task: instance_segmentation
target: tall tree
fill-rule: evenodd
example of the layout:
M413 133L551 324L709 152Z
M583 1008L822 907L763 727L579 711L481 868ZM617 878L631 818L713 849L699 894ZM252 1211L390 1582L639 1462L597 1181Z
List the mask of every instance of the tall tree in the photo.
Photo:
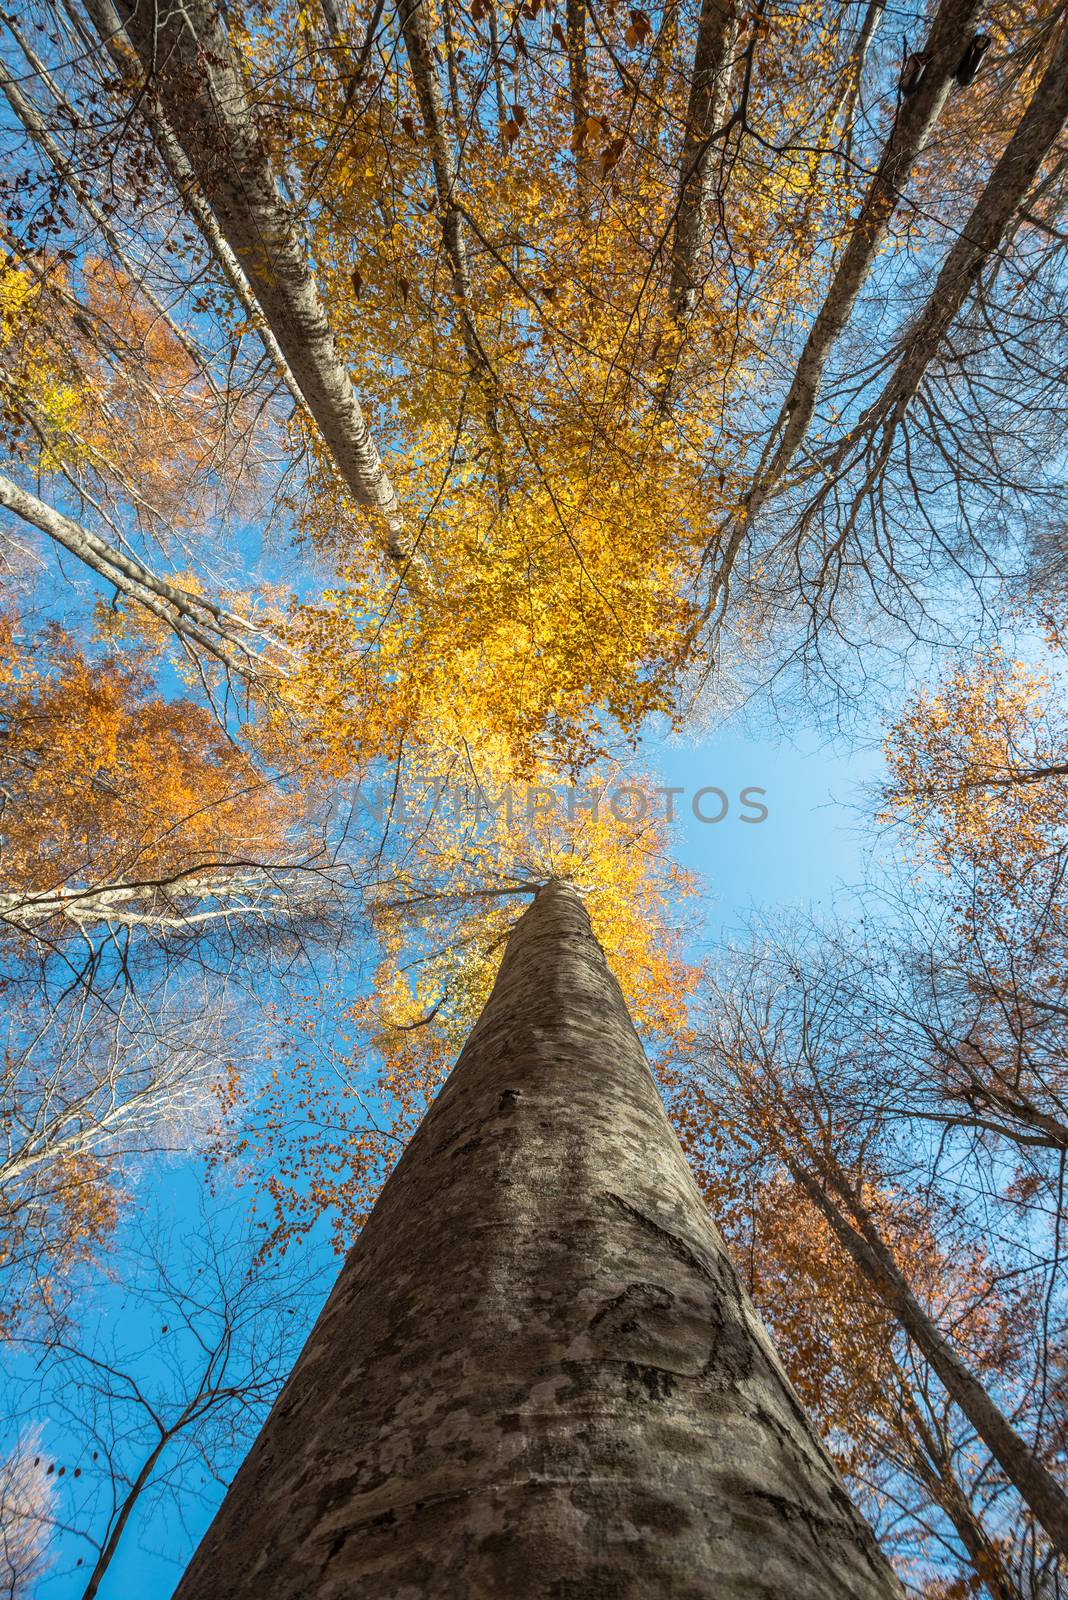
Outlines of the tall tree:
M178 1589L180 1600L225 1593L297 1597L314 1585L369 1597L408 1588L519 1595L559 1592L657 1595L892 1596L900 1591L805 1419L703 1208L652 1081L625 1005L574 889L555 879L544 885L511 936L491 997L450 1078L387 1184L273 1413Z
M386 523L390 555L407 569L413 557L394 489L365 423L360 404L339 355L321 296L298 240L296 222L285 205L252 116L226 31L210 3L160 11L141 3L121 4L117 13L139 55L153 96L159 95L168 119L158 138L164 152L173 127L192 170L209 201L223 235L265 311L278 344L346 484L358 503L378 510ZM107 32L102 42L112 48Z
M1060 1479L1056 1431L1043 1419L1052 1380L1043 1332L1029 1381L1043 1398L1018 1421L1021 1384L990 1366L977 1373L964 1321L946 1310L944 1284L916 1272L910 1254L920 1227L888 1229L885 1197L908 1181L928 1188L925 1226L931 1227L940 1205L952 1220L957 1252L979 1245L994 1254L1001 1248L1000 1228L971 1218L959 1177L968 1146L958 1156L946 1196L938 1186L942 1161L919 1138L907 1139L908 1086L898 1089L901 1072L882 972L855 938L835 937L829 930L809 942L770 939L726 963L724 981L716 984L704 1047L705 1066L697 1069L699 1103L708 1090L704 1111L687 1117L688 1127L715 1144L724 1121L760 1162L789 1175L874 1296L898 1325L1041 1527L1054 1551L1064 1555L1068 1540L1068 1501ZM993 1275L1005 1283L1023 1275L1017 1257ZM1044 1295L1047 1316L1059 1286L1055 1265ZM1012 1215L1012 1189L1001 1202L1006 1220Z
M707 213L711 202L715 139L725 133L723 124L738 29L735 0L703 0L698 28L687 111L675 226L670 293L674 315L682 321L691 315L698 297L701 251L708 238Z

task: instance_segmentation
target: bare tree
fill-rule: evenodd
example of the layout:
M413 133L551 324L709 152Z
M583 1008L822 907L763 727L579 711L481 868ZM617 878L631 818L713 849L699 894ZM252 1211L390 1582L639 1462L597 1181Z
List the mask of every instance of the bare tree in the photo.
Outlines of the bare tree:
M884 979L887 951L871 951L844 932L837 937L817 928L796 942L773 938L724 963L723 979L715 988L697 1081L707 1083L714 1104L785 1170L821 1216L857 1270L886 1307L1042 1527L1054 1548L1064 1554L1068 1540L1068 1499L1049 1466L1047 1444L1024 1438L989 1387L969 1368L950 1335L912 1287L866 1198L871 1188L923 1161L924 1145L911 1149L892 1137L908 1118L897 1083L907 1079L909 1056L895 1054L895 1008Z
M313 1259L261 1262L258 1231L240 1198L224 1201L202 1199L196 1227L178 1226L153 1210L125 1226L112 1261L119 1292L84 1302L77 1322L42 1341L23 1335L4 1350L20 1409L43 1419L35 1464L26 1463L34 1487L46 1492L28 1512L35 1541L51 1550L54 1563L73 1572L84 1567L83 1600L95 1597L117 1553L151 1518L163 1516L181 1528L193 1511L215 1499L278 1393L302 1330L321 1293L321 1277Z

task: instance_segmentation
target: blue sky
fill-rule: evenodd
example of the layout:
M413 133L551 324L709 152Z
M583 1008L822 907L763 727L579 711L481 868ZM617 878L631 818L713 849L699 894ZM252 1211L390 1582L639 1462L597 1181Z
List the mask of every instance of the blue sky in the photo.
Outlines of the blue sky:
M666 783L685 786L670 840L678 860L701 873L709 891L702 911L709 945L731 932L753 907L824 904L854 886L864 874L873 844L866 790L878 780L884 763L876 741L846 749L804 732L790 743L755 736L728 727L699 743L663 741L655 749L655 761ZM706 784L723 788L732 802L727 817L718 824L698 823L686 799ZM764 788L768 817L761 823L744 823L734 797L749 786ZM714 816L717 803L712 797L703 806Z

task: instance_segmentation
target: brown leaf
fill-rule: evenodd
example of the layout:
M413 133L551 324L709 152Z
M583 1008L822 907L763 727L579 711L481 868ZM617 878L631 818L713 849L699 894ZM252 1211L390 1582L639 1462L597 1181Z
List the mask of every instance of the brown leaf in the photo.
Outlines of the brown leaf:
M599 157L602 175L606 175L618 163L624 148L625 139L621 136L611 141L602 151Z
M351 282L354 295L357 300L360 298L364 282L358 268L354 267L351 272Z
M401 116L401 124L404 130L413 141L417 138L417 133L415 123L411 114L407 113Z

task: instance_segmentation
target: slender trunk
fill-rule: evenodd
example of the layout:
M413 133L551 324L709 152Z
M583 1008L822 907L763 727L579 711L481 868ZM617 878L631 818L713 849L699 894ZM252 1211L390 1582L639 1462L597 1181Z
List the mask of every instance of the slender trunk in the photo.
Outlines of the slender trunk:
M884 243L889 226L944 107L982 7L982 0L940 0L921 54L927 58L918 86L903 99L877 168L833 274L827 293L808 335L776 423L768 438L772 458L761 463L742 512L728 531L714 586L713 605L727 581L741 546L758 513L783 478L810 426L830 351L845 326Z
M322 12L327 25L327 30L332 41L342 45L346 44L340 12L334 0L320 0Z
M887 0L870 0L851 61L848 81L834 120L830 125L832 130L840 125L846 153L851 155L853 138L852 132L860 96L864 72L872 41L882 19Z
M160 932L223 922L290 922L312 909L312 900L289 889L289 881L299 869L268 865L258 868L240 868L203 864L158 880L75 885L42 892L0 891L0 923L29 933L58 918L83 931L102 924L111 927L142 927Z
M405 572L413 566L412 548L392 483L380 459L329 324L326 309L290 212L283 202L255 123L227 34L211 0L187 0L181 5L144 0L120 0L118 11L148 78L145 92L158 97L230 247L240 263L340 473L357 502L380 512L388 529L387 552Z
M1035 183L1068 118L1068 23L1062 23L1056 48L1024 114L939 273L935 285L920 317L909 329L896 370L856 431L861 434L882 421L891 432L915 395L948 330L974 288L982 270L998 248L1004 234Z
M463 1596L470 1600L544 1596L806 1600L899 1596L899 1588L804 1415L706 1214L651 1077L620 992L574 890L556 881L544 887L512 933L491 998L447 1082L382 1192L284 1391L181 1583L175 1600Z
M764 498L786 471L811 422L826 362L833 345L847 321L878 254L917 161L926 146L948 98L958 66L973 33L983 0L941 0L924 47L928 59L917 89L903 101L876 172L836 268L828 292L809 333L773 435L781 440L761 486Z
M924 310L899 341L899 361L883 389L854 427L818 455L810 470L820 483L796 524L802 534L816 518L837 484L859 463L864 465L850 503L836 528L834 551L840 553L851 539L864 507L877 497L901 425L951 327L983 272L997 253L1023 207L1068 118L1068 24L1062 21L1051 59L1009 143L942 266ZM749 519L729 540L709 608L723 608L724 585ZM822 581L826 581L829 557L825 557Z
M1012 1579L995 1542L991 1539L954 1471L949 1457L925 1423L916 1405L906 1403L902 1420L903 1442L919 1479L927 1493L948 1519L966 1552L971 1567L993 1600L1023 1600L1020 1589Z
M929 1364L950 1397L971 1424L1061 1555L1068 1555L1068 1498L1055 1479L1008 1421L979 1379L966 1367L916 1299L861 1200L841 1183L829 1178L852 1214L852 1223L843 1214L819 1177L787 1156L784 1161L796 1183L824 1215L836 1237Z
M569 93L572 117L572 147L575 161L580 213L585 216L587 208L591 174L591 165L588 147L588 75L586 41L586 11L585 0L566 0L566 29Z
M457 305L464 346L472 372L481 378L485 397L487 425L492 435L497 433L497 421L492 392L492 373L474 321L471 279L461 211L456 197L457 175L455 154L447 132L445 112L426 22L426 0L400 0L399 21L430 150L444 247L450 263L453 293Z
M491 68L493 76L498 122L502 125L507 119L507 110L501 70L501 48L497 18L494 0L486 0L486 4L490 36L491 58Z
M160 106L141 101L141 107L161 161L248 321L255 330L273 367L298 407L305 409L304 397L276 339L267 324L244 271L224 237L215 216L201 192L195 176L175 134ZM119 21L111 0L83 0L85 10L106 46L112 62L131 97L136 97L140 77L138 58Z
M449 117L451 121L457 150L462 148L464 141L462 118L462 106L457 64L455 34L450 0L442 0L442 23L445 46L449 92Z
M650 120L646 140L647 148L651 159L658 160L662 128L665 116L668 79L678 46L679 0L665 0L652 53L655 61L654 73L649 92Z
M711 197L713 168L712 143L723 123L738 26L734 0L703 0L699 23L691 79L677 201L670 293L671 312L679 322L689 319L697 303L700 272L707 250L709 233L708 216Z
M250 621L237 616L205 598L176 587L0 473L0 504L51 538L119 592L133 600L164 622L180 642L201 651L250 684L266 684L282 675L280 669L243 640L243 633L262 645L274 646L276 641Z
M83 1592L82 1600L94 1600L118 1547L127 1524L141 1496L151 1479L156 1467L170 1440L171 1434L162 1434L158 1443L146 1458L120 1507L106 1543L99 1556Z

